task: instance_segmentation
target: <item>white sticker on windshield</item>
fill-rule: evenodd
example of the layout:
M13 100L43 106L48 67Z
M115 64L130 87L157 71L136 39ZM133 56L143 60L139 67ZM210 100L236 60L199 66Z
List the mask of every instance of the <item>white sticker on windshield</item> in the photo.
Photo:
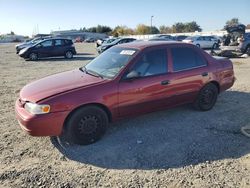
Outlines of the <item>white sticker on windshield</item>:
M123 50L119 53L122 55L130 55L130 56L134 54L136 52L133 50Z

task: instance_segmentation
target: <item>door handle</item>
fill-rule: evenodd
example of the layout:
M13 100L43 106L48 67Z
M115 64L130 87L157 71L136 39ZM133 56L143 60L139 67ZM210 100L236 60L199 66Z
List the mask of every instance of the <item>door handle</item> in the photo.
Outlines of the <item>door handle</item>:
M169 80L165 80L161 82L161 85L166 85L170 84L170 81Z
M203 72L201 75L204 77L208 76L208 72Z

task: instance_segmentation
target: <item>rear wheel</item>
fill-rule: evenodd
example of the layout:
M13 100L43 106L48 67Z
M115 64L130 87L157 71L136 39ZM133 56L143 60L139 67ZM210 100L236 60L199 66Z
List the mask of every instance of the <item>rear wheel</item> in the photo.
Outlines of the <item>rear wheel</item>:
M197 47L200 48L200 44L196 44Z
M250 55L250 46L247 46L246 50L246 54L249 55Z
M98 107L94 106L88 106L81 108L72 114L69 119L66 123L65 133L68 140L76 144L85 145L93 143L100 139L104 134L106 130L106 128L108 124L108 117L105 111L102 109Z
M200 91L193 105L195 109L203 111L207 111L211 109L212 109L215 104L216 103L218 94L218 90L217 86L211 83L210 83L206 85L200 90Z
M65 54L65 58L69 59L73 58L73 53L71 51L67 51Z
M35 53L31 53L29 56L29 60L30 60L34 61L38 59L38 55Z

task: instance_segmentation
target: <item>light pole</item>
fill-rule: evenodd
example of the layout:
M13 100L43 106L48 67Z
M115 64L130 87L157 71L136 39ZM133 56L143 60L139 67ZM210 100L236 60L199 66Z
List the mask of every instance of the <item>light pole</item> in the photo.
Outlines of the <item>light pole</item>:
M151 19L151 28L150 26L151 33L152 35L152 24L153 18L154 16L152 14Z

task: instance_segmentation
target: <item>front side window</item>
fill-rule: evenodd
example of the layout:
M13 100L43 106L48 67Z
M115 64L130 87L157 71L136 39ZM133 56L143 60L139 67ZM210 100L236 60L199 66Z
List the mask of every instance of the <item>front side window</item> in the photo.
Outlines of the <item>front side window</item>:
M42 47L51 47L52 45L52 40L49 40L45 41L41 43L40 43Z
M197 52L190 48L184 47L179 47L175 48L172 48L171 50L173 62L173 70L176 71L180 71L195 68L203 66L206 66L207 64L206 60L199 54Z
M132 48L126 48L114 47L109 49L100 55L98 56L88 64L85 67L87 71L92 72L93 72L106 78L114 78L129 62L134 56L136 54L137 50Z
M136 71L138 73L139 77L144 77L149 76L162 74L167 73L167 54L165 49L157 49L159 50L154 50L144 53L140 59L136 62L132 70Z

